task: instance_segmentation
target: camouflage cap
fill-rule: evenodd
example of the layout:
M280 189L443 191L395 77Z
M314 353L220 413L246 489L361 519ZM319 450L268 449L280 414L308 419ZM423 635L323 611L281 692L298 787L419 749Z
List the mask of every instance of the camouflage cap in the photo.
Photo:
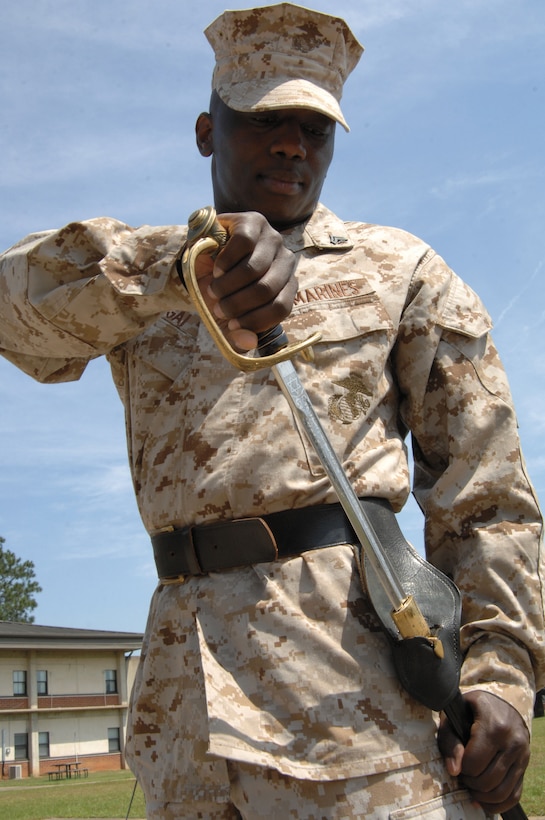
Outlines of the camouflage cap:
M215 52L216 62L211 85L226 105L237 111L249 112L291 107L307 108L324 114L349 129L339 106L345 80L359 61L363 49L343 19L288 3L236 11L226 11L207 27L205 34Z

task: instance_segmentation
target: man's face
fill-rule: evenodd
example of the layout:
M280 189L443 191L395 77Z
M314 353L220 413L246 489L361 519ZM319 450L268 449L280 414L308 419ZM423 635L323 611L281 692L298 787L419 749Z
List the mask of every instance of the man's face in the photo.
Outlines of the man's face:
M244 113L229 109L215 94L210 115L201 115L197 123L197 141L202 155L212 155L212 176L216 209L220 212L258 211L263 214L274 227L281 230L303 221L311 215L317 202L333 155L335 128L335 122L320 113L300 108L290 108L264 112Z

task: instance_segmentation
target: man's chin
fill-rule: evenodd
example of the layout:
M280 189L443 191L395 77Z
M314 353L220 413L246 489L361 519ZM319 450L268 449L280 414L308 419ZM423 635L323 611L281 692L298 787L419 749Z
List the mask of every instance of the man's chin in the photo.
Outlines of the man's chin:
M266 207L265 205L262 209L254 209L259 211L267 220L272 227L279 231L287 230L306 221L312 214L312 208L283 207L273 206Z

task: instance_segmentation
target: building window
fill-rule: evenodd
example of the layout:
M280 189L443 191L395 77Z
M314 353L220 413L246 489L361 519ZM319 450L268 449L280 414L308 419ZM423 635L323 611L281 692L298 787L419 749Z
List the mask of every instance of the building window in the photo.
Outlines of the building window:
M26 671L13 671L13 692L14 696L27 696L27 675Z
M37 695L42 696L48 695L48 675L47 671L43 670L37 670Z
M39 758L50 758L49 732L39 732Z
M106 694L117 694L117 675L116 670L105 670L105 690Z
M108 752L111 753L119 752L121 749L120 736L120 732L119 728L108 728Z
M28 760L28 733L14 733L14 756L15 760Z

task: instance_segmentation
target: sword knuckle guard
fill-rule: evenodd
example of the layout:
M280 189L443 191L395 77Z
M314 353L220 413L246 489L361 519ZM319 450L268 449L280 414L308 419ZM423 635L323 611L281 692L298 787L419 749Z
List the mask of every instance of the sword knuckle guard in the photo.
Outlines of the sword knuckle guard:
M182 257L182 266L183 278L190 296L202 320L224 358L241 371L252 372L272 366L301 354L308 360L312 359L311 347L321 339L321 333L314 333L303 341L290 344L280 324L263 334L257 352L258 356L249 356L238 353L231 346L221 331L207 306L199 288L195 271L196 260L200 253L214 254L228 240L228 235L217 219L215 210L211 205L193 212L188 219L188 231L187 244Z

